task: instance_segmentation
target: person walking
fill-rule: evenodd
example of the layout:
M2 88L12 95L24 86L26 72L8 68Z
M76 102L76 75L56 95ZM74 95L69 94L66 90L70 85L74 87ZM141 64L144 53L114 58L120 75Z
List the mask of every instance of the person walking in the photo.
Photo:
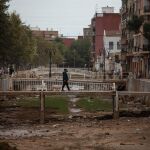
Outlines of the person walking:
M12 77L14 72L14 69L12 65L11 65L9 69L9 76Z
M69 92L70 90L68 83L69 78L68 77L68 73L67 75L68 70L66 69L64 69L63 76L63 80L62 91L64 91L64 87L66 86L68 90Z

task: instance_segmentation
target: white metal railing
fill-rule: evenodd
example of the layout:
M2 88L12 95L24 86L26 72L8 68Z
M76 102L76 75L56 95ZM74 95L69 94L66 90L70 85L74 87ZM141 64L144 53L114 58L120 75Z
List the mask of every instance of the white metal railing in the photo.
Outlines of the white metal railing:
M102 79L104 78L104 74L101 72L95 72L87 70L87 68L67 68L68 70L68 74L71 80L72 79ZM37 68L35 68L30 70L24 71L19 71L16 73L16 77L23 78L35 78L42 77L40 78L48 77L49 73L49 68L41 67ZM52 78L54 78L61 79L62 77L62 73L64 68L51 67L53 68L51 68ZM118 79L122 78L121 76L117 75L109 75L106 71L105 78L108 79Z
M19 91L37 91L41 90L50 91L60 91L62 86L62 80L44 79L18 79L13 78L6 81L5 81L7 84L7 89L6 87L4 91L10 90ZM69 86L71 90L88 91L111 91L115 90L115 83L105 82L84 81L70 80L69 82ZM4 89L2 88L4 87L0 88L0 89Z

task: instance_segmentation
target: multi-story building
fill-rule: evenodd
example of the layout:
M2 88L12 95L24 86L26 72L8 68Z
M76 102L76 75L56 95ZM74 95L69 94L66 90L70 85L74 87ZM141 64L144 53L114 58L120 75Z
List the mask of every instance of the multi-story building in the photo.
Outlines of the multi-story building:
M33 28L35 27L31 28L32 34L33 36L37 37L42 38L47 41L53 41L57 36L58 38L58 31L48 30L49 29L45 30L39 30L41 29L37 27Z
M113 7L109 7L107 6L102 8L102 13L96 13L92 19L91 21L92 35L92 46L91 51L93 58L92 56L92 61L94 65L98 68L97 65L101 63L102 59L101 60L103 53L104 55L104 50L106 46L104 44L104 29L106 33L111 32L116 33L120 32L120 25L121 17L119 13L114 13L114 9ZM112 42L109 44L114 44L113 41L109 41Z
M92 30L90 25L89 28L83 28L83 38L85 39L89 39L91 42L92 36Z
M122 65L123 71L128 72L132 72L137 77L141 77L146 78L150 77L150 37L146 36L148 33L150 36L150 31L145 29L147 25L150 29L150 0L122 0L121 17L121 25L122 35L121 39L122 55Z
M121 34L120 36L121 32L120 31L116 32L118 31L104 31L104 37L103 41L104 41L105 59L105 71L108 73L112 73L110 74L115 73L123 71L122 70L120 62L121 56L121 45L120 47ZM102 57L104 57L103 55Z

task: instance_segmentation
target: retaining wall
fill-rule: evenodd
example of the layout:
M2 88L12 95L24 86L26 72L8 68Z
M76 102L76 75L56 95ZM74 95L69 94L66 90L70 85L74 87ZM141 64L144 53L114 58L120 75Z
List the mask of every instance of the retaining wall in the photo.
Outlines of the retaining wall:
M137 91L146 92L150 92L150 80L146 79L138 79L130 78L129 80L128 78L127 86L127 90L130 91ZM144 99L146 105L150 106L150 96L145 96Z

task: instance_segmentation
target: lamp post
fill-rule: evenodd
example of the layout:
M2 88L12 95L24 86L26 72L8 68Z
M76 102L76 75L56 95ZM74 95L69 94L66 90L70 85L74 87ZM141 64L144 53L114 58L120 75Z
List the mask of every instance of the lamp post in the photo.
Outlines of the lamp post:
M47 48L46 52L48 53L49 57L49 79L52 75L51 71L52 61L52 55L55 55L55 49L49 48Z
M49 50L49 79L51 76L51 68L52 60L51 62L52 58L52 53L50 49Z

